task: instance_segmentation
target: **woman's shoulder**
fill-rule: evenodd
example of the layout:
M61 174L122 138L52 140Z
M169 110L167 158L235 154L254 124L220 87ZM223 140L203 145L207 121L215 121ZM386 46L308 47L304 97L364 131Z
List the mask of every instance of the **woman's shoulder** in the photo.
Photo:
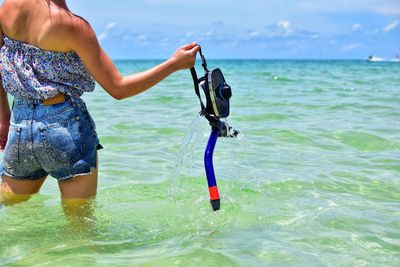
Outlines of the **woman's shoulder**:
M87 33L93 31L90 25L86 20L81 17L66 11L63 11L54 16L50 19L45 21L40 29L38 29L37 42L37 46L43 49L47 50L51 50L63 52L67 52L73 50L75 46L75 42L79 39L84 38Z
M67 14L67 18L59 22L59 25L54 27L59 27L55 30L58 34L61 41L62 38L66 44L69 45L72 49L76 46L76 42L87 39L96 34L94 32L89 22L82 17L72 13Z
M47 7L42 3L44 7L32 6L34 1L22 0L5 0L0 8L0 26L3 30L3 33L14 39L22 41L36 46L46 50L51 50L63 52L74 50L76 39L86 38L89 34L93 34L93 30L90 24L82 17L73 13L66 9L62 8ZM32 22L28 28L24 22L28 20ZM23 1L26 5L20 5Z

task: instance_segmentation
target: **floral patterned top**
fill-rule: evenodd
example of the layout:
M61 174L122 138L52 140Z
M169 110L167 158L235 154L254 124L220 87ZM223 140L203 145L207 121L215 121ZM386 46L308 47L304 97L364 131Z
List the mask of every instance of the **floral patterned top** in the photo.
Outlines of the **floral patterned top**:
M2 80L2 84L6 92L12 94L10 95L43 100L51 98L60 93L75 97L79 97L85 92L90 92L94 90L95 85L95 81L76 53L72 51L70 52L60 52L45 50L23 42L12 39L4 35L4 44L0 51L0 73Z

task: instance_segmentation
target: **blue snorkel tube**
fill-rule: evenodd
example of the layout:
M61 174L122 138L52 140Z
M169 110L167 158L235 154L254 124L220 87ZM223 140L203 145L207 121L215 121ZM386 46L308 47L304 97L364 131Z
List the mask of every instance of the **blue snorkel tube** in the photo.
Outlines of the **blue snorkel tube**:
M220 69L215 69L210 72L207 68L207 64L200 47L200 51L199 51L202 61L202 65L205 71L204 77L198 79L197 74L194 67L190 69L194 84L196 94L200 100L201 110L200 114L208 120L211 127L211 133L206 148L204 158L204 163L207 179L209 191L210 201L213 210L215 211L220 209L220 198L215 175L213 163L213 153L218 137L236 137L239 132L229 127L227 123L219 119L229 117L229 99L232 95L230 86L226 82ZM203 90L206 100L206 104L205 106L200 96L199 83Z
M219 130L217 128L213 128L210 135L206 148L204 156L204 162L207 179L209 191L210 201L212 207L214 211L219 210L220 208L220 200L219 193L216 180L213 164L213 154L214 150L218 137Z

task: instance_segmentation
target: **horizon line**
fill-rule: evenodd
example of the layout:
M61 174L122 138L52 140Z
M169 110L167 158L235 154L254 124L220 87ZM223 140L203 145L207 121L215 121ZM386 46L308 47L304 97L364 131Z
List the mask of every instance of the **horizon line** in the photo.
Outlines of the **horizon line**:
M245 60L252 61L263 60L267 61L269 60L274 61L272 60L283 61L295 61L293 60L302 61L364 61L369 62L367 57L363 59L359 58L239 58L241 57L235 58L214 58L210 57L212 58L207 58L207 60L227 60L225 61L234 60ZM142 61L149 60L160 61L167 60L167 58L112 58L112 61L122 61L137 60L137 61L144 60ZM399 63L397 60L396 62L394 57L393 59L384 59L381 61L372 62L370 63L388 62Z

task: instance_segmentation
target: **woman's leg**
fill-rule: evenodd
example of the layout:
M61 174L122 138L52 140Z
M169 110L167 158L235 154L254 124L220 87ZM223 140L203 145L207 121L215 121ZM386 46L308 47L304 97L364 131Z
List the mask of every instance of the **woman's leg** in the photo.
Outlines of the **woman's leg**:
M73 222L79 225L83 222L82 219L90 219L92 216L92 202L97 192L98 170L97 166L91 169L91 174L87 175L77 176L73 178L69 179L65 181L59 181L58 185L59 184L64 212Z
M14 204L28 200L33 194L38 193L41 187L47 176L41 178L37 180L19 180L10 178L6 176L2 176L2 180L0 190L0 204L9 205Z
M78 200L76 199L82 200L89 199L95 196L97 191L98 172L97 168L91 168L91 174L79 176L63 181L59 181L58 183L60 190L62 199L65 200Z

